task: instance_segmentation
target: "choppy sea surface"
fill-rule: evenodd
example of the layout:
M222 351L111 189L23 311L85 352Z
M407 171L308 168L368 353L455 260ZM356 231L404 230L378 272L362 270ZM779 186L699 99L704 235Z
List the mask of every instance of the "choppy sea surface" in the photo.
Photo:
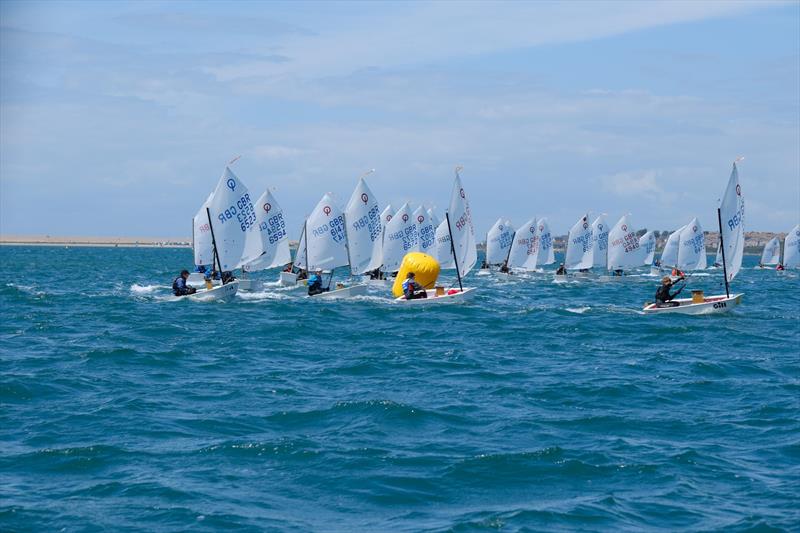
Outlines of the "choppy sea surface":
M730 314L704 317L642 315L641 304L653 297L658 280L645 274L610 283L588 280L554 283L551 274L513 277L469 274L466 285L479 287L471 304L427 307L396 305L380 289L351 302L316 301L274 285L228 302L172 301L169 285L181 268L192 266L189 249L149 249L1 247L0 256L0 528L4 531L413 531L690 530L764 531L800 529L800 276L753 269L757 258L748 257L732 288L745 294L743 304ZM721 292L721 272L713 270L692 276L689 287ZM272 270L259 276L272 283L278 275Z

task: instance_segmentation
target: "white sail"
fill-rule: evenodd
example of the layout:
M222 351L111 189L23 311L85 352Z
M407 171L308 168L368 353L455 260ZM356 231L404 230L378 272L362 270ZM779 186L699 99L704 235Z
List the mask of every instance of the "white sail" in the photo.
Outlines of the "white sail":
M786 268L796 268L800 267L800 225L796 225L787 235L784 242L783 266Z
M286 229L286 224L281 208L270 191L265 191L255 204L256 215L262 241L263 254L254 261L245 265L248 271L252 271L272 268L284 265L291 261L291 255L289 247L288 233Z
M412 217L408 203L405 203L395 214L389 222L386 227L384 235L383 260L384 269L389 272L398 270L403 259L406 254L417 249L418 245L418 240L416 222Z
M678 263L678 257L680 242L680 235L685 226L683 226L672 232L668 237L661 255L661 265L664 267L677 267Z
M648 265L652 265L654 260L656 247L656 239L653 230L649 230L639 238L639 244L643 254L644 254L644 258L641 264Z
M452 189L448 212L450 231L452 236L457 264L461 276L465 277L475 265L477 261L477 249L475 236L469 204L458 172L456 172L453 189Z
M593 265L593 236L592 227L589 223L589 214L587 213L579 219L571 229L568 235L566 252L564 264L566 269L573 270L590 269Z
M765 265L777 265L780 261L781 254L779 237L774 237L766 244L762 253L760 264Z
M610 228L606 221L605 215L599 215L592 224L592 254L593 260L592 267L606 268L607 264L608 242L608 237Z
M305 232L306 226L304 223L301 233L294 261L294 266L301 269L306 269L306 250L307 248L305 240Z
M537 261L537 251L534 247L535 239L535 235L537 230L536 219L532 218L518 228L515 234L510 251L508 263L508 268L515 268L525 270L535 270Z
M508 255L508 253L513 241L514 230L512 226L502 219L498 219L487 234L486 255L486 262L491 265L498 265L504 263Z
M431 254L435 244L435 236L436 228L433 224L429 216L428 211L424 206L421 206L413 212L412 216L416 223L418 240L418 251L428 254Z
M344 212L351 270L353 274L361 274L379 268L382 262L381 250L382 246L382 229L380 208L377 200L362 176L353 192Z
M679 246L677 262L677 267L681 270L701 270L706 268L707 264L705 245L705 238L703 230L697 218L693 218L680 232Z
M313 271L319 269L331 269L348 264L344 218L342 213L329 194L325 194L306 221L304 236L308 243L302 243L307 250L308 258L308 270Z
M546 218L542 218L537 223L537 230L534 239L534 249L537 254L537 259L536 266L541 266L551 264L555 262L553 242L551 232Z
M436 215L434 209L430 207L427 211L430 220L434 228L438 228L441 222Z
M735 162L720 206L721 230L724 247L724 257L728 283L732 281L741 268L744 250L744 202L740 187L737 167Z
M608 238L609 247L608 250L608 270L614 270L630 268L642 265L641 252L636 232L626 215L622 217L614 227L610 230Z
M193 239L194 265L202 265L210 267L214 264L213 251L213 243L212 234L207 211L207 206L213 195L213 192L203 204L193 219Z
M247 188L227 166L208 204L210 215L210 221L214 235L221 271L230 271L252 261L261 255L263 251L255 210Z
M433 250L433 257L437 259L442 269L451 269L455 268L454 257L452 251L452 246L450 238L450 232L447 221L446 219L438 225L435 234L435 242Z
M717 249L715 258L714 265L718 267L722 265L722 250L720 242L718 241L717 245Z

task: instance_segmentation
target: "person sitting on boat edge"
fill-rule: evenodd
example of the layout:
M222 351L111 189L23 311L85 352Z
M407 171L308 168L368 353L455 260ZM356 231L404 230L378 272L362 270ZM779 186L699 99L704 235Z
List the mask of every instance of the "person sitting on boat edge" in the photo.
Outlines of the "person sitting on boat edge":
M559 267L556 272L556 275L566 275L567 273L564 263L561 263Z
M195 272L198 273L205 274L208 272L209 268L208 266L201 264L197 265L196 266Z
M784 271L785 269L786 268L782 265L784 264L779 263L776 267L776 271Z
M186 281L189 276L188 270L183 269L181 273L173 282L172 288L175 296L182 296L196 293L196 289L193 287L187 286Z
M505 260L499 269L499 272L507 274L511 274L511 272L508 266L508 262L509 261Z
M410 300L414 299L427 298L427 292L420 284L415 281L415 272L409 272L406 279L403 283L402 286L405 299Z
M685 275L681 270L676 267L672 269L671 275L676 277L683 278L685 277Z
M485 270L485 269L489 269L490 267L489 263L487 262L485 258L484 258L481 265L480 269Z
M323 270L319 269L309 277L308 282L308 295L312 296L326 292L330 289L322 286L322 271Z
M384 279L383 273L381 272L380 267L368 272L369 278L371 280L380 280Z
M680 305L679 302L672 301L683 289L685 287L685 276L680 278L684 283L678 290L673 293L669 292L673 285L672 279L668 276L663 276L661 286L657 289L655 297L656 303L656 307L675 307Z
M612 271L612 276L619 277L619 276L623 276L624 273L622 269L616 269Z
M231 282L235 280L236 279L231 271L223 271L221 275L221 278L222 284L226 284Z

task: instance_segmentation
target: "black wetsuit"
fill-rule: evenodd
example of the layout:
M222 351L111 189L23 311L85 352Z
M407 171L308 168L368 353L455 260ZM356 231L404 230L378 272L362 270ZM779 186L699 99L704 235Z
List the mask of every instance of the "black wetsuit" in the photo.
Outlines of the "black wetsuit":
M657 307L671 307L680 306L679 302L674 302L672 301L681 291L683 287L680 287L675 293L670 293L670 289L673 285L664 285L662 284L657 290L655 297Z

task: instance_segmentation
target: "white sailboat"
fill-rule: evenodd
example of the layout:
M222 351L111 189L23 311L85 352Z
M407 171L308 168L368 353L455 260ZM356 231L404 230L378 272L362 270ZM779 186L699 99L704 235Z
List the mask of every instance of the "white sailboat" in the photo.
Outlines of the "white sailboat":
M766 243L762 252L761 259L759 263L759 267L766 266L772 266L780 264L781 252L780 240L777 236Z
M720 232L722 259L725 287L725 294L705 296L702 291L693 291L692 298L672 300L679 305L671 307L659 307L654 303L646 304L643 311L648 314L656 314L673 313L697 315L722 313L731 309L740 303L743 293L734 294L730 293L729 285L741 268L744 249L744 202L735 161L723 198L718 209L718 220Z
M227 166L212 195L206 202L206 212L212 240L213 255L216 270L220 272L232 271L256 259L263 251L255 210L246 187ZM195 300L205 300L234 296L239 286L239 280L223 283L221 287L230 284L234 286L221 291L219 287L200 289L193 295Z
M330 275L327 286L329 290L335 268L350 265L347 248L347 234L345 228L345 217L333 200L330 194L325 194L306 221L301 244L303 249L298 251L298 258L294 263L300 268L304 268L310 274L319 270L330 270ZM367 286L363 284L346 287L337 284L337 288L312 296L316 298L344 298L366 294Z
M514 229L508 221L505 221L501 218L496 221L487 234L486 251L486 263L491 266L497 266L502 264L507 260L511 246L513 242Z
M243 272L253 272L283 266L291 262L291 255L286 224L281 207L268 189L260 196L255 205L256 216L262 242L263 253L258 258L242 267ZM240 290L257 290L262 286L258 280L247 278L240 280Z
M533 247L537 255L536 264L536 268L554 263L555 259L553 242L549 224L546 218L542 218L537 221L536 231L534 235L534 242Z
M608 238L611 227L607 224L605 215L599 215L592 224L592 267L604 272L607 267L608 243Z
M586 213L573 225L568 234L564 265L567 271L581 271L586 272L594 265L594 249L593 228L589 221L589 213Z
M677 261L677 268L682 271L692 271L705 269L707 265L707 259L705 245L705 236L702 227L697 218L694 218L680 231Z
M382 247L383 231L378 201L366 183L363 175L359 181L344 211L344 219L346 223L347 242L351 274L359 275L378 269L382 263Z
M647 266L651 266L651 275L652 271L655 255L656 247L656 240L654 230L649 230L639 238L639 244L644 256L642 264Z
M534 246L537 227L535 217L521 225L515 233L511 247L509 251L508 262L509 269L528 271L534 271L536 268L538 253Z
M211 227L209 223L208 214L206 210L208 203L213 195L212 192L193 218L193 246L194 262L197 268L203 270L212 270L215 263L211 231ZM195 288L206 287L205 272L196 271L191 273L187 281L187 285ZM217 280L217 284L222 283Z
M456 174L448 211L442 224L446 224L450 239L453 261L458 281L458 288L453 287L444 290L441 295L434 293L423 299L406 300L403 296L396 298L398 302L414 305L462 301L470 297L475 289L463 287L462 278L470 272L477 262L477 247L469 203L459 175L461 167L457 167L455 173Z
M661 266L663 268L677 268L678 264L678 256L680 245L680 236L685 226L681 226L669 235L666 242L660 258Z
M784 269L789 269L800 268L800 225L796 225L787 235L784 242L783 265Z
M608 260L607 269L612 272L614 276L621 276L626 269L634 268L642 265L642 255L638 237L636 236L636 232L629 220L629 216L625 214L610 231L608 237Z

